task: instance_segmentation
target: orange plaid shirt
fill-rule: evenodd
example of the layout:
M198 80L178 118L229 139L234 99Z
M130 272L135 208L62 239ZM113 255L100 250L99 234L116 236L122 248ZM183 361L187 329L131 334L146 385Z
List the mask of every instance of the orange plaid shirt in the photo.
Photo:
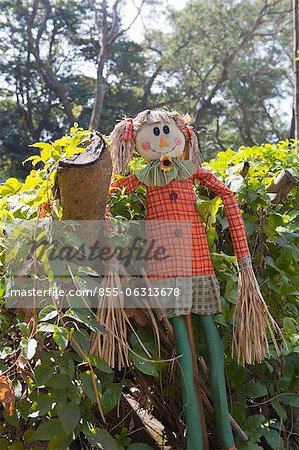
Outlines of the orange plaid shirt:
M207 187L222 199L225 209L235 253L237 260L250 255L249 251L245 226L237 201L232 191L212 174L201 167L199 167L198 171L191 177L183 181L178 181L174 180L164 186L145 186L147 190L147 203L146 220L167 220L172 221L176 220L190 221L192 224L192 277L214 274L214 270L211 260L205 229L198 213L195 208L196 196L193 188L195 178ZM110 193L115 192L119 189L125 188L125 193L129 193L142 184L133 173L112 183Z

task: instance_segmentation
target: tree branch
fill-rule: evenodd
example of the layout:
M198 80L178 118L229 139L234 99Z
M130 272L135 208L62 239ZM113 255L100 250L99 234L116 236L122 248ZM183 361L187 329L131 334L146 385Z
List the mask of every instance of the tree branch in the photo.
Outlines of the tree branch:
M47 63L44 62L40 56L39 48L38 43L34 40L33 36L32 31L36 17L39 5L39 0L34 0L32 10L32 12L27 21L27 27L28 47L29 51L34 57L38 68L40 73L48 86L55 94L59 99L63 105L64 111L69 121L70 125L74 124L75 118L72 111L72 104L68 99L64 88L57 78L55 74Z

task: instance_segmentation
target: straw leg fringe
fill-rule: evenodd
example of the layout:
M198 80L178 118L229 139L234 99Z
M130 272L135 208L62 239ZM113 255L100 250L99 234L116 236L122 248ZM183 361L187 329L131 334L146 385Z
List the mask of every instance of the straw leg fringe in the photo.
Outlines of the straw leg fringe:
M128 332L132 332L137 339L141 347L150 359L151 355L136 332L132 324L124 306L124 299L122 281L126 283L128 279L127 273L124 274L120 266L118 272L112 270L107 273L103 281L102 287L104 292L112 292L112 288L117 288L118 295L112 297L105 295L100 297L97 312L97 318L99 323L106 329L107 333L105 334L97 332L92 332L91 339L90 353L95 354L100 356L113 368L117 367L119 369L129 366L129 359L130 345L128 339ZM158 355L160 358L160 342L159 329L154 314L146 300L142 298L138 300L139 306L142 305L152 326L157 347ZM122 278L119 277L122 273Z
M272 317L264 300L254 273L252 268L248 267L239 271L238 290L238 301L233 319L233 354L237 357L237 361L243 365L248 364L260 363L269 353L269 347L267 333L268 332L275 347L277 354L281 354L275 335L279 335L283 339L282 333L278 325Z
M113 297L105 295L100 297L99 306L97 312L97 316L99 323L104 325L107 331L107 334L103 334L98 332L92 332L91 341L90 353L100 355L112 368L118 367L119 371L122 367L128 366L129 362L128 356L129 348L127 333L127 322L129 321L124 308L124 297L121 293L122 291L120 278L117 273L110 272L105 277L102 286L105 292L109 292L108 288L117 288L118 295ZM113 304L110 303L112 299Z

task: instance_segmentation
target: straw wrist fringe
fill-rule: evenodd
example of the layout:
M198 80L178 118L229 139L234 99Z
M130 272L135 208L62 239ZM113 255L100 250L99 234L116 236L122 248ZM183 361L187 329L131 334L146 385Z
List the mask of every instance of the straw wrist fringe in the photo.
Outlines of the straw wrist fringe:
M278 325L272 317L265 302L262 295L252 267L242 268L239 273L238 290L238 300L233 319L233 354L241 365L259 363L269 354L269 346L267 336L268 331L277 353L280 356L281 352L275 336L284 338Z
M242 258L237 261L238 265L238 269L239 271L242 270L249 268L252 268L252 260L250 255L247 256Z

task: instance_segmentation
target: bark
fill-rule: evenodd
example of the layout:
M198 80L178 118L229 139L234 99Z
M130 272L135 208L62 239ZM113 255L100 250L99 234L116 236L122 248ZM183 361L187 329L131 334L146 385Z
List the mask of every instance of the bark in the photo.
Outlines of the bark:
M123 29L120 28L120 15L118 11L118 6L121 0L114 0L112 7L113 14L111 26L108 26L108 6L106 0L102 0L102 6L101 17L99 20L95 4L94 6L99 36L99 50L97 64L97 74L95 96L89 127L90 130L97 130L99 129L105 96L107 88L107 83L105 75L105 67L110 54L113 43L122 35L131 28L131 27L135 22L140 14L145 0L143 0L135 16L127 28Z
M277 194L273 201L270 204L274 207L281 203L283 200L295 185L297 183L297 179L287 170L283 170L277 177L274 182L267 190L267 192L271 193L275 193Z
M162 68L162 64L159 64L156 68L149 80L147 84L146 84L144 88L144 92L143 96L141 100L141 108L139 109L143 110L147 108L148 106L148 99L151 93L151 90L154 83L156 79Z
M241 115L242 113L243 123L244 127L245 135L244 145L249 146L254 146L255 144L252 137L250 123L246 107L247 106L243 103L241 103L240 105Z
M99 220L104 219L108 192L112 171L112 164L110 154L104 141L99 135L94 135L86 153L81 153L72 157L61 159L58 166L57 177L60 198L63 211L63 220Z
M93 130L97 130L99 128L100 120L102 112L104 99L106 88L106 81L104 77L104 70L107 60L109 53L111 43L109 37L107 19L107 2L104 0L102 6L102 16L101 23L99 26L100 30L99 37L99 50L97 66L97 74L95 95L95 99L90 120L89 129Z
M72 125L75 121L75 116L73 115L71 102L69 101L64 87L58 79L56 75L48 64L41 58L39 48L39 40L48 19L47 14L39 27L38 34L36 39L34 39L32 31L36 17L39 5L39 0L35 0L32 8L32 12L28 19L27 24L28 50L34 56L36 63L40 73L45 81L47 85L55 94L60 101L67 117L70 125Z

